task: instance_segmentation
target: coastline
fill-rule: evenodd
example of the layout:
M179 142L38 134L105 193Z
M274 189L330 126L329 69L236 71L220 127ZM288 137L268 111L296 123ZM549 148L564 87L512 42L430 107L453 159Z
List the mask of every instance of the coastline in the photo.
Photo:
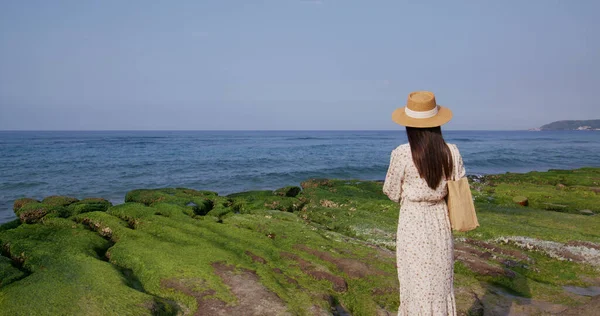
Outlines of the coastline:
M41 201L17 200L16 207L20 220L0 225L0 241L3 251L0 259L2 311L35 313L41 310L54 310L60 313L77 314L83 311L78 301L85 300L88 311L111 310L121 313L151 314L158 311L172 315L185 311L234 313L253 310L259 306L268 306L262 314L273 315L288 312L293 314L324 313L333 309L353 314L394 313L398 306L397 283L394 250L398 205L382 195L380 181L312 179L295 186L274 190L252 191L219 196L213 192L179 188L133 190L127 193L124 204L112 206L104 199L75 200L67 197L47 197ZM519 174L509 173L470 178L481 227L469 233L455 233L455 291L459 312L514 311L530 314L595 308L596 289L600 284L600 208L600 167ZM527 207L512 201L517 196L527 197ZM39 304L29 304L36 297L45 297Z
M224 196L234 195L246 192L257 191L274 191L278 189L275 187L268 188L264 187L257 190L244 191L225 194L222 194L216 191L211 190L210 188L200 189L200 191L208 191L216 193L217 195ZM102 199L110 203L111 206L117 206L126 203L125 196L121 198L113 198L94 195L95 198ZM470 182L480 182L487 177L497 175L499 174L475 174L467 172L466 176L468 177ZM357 179L353 178L341 179L336 179L337 180L367 182L372 182L383 183L385 179ZM532 172L546 172L556 170L562 170L560 169L549 169L545 170L534 170L527 172L519 173L521 172L513 172L507 171L502 174L522 174ZM10 222L16 219L13 212L11 212L12 217L8 217L0 218L0 225ZM70 195L64 197L67 197L78 200L85 200L89 197L81 195ZM289 184L288 187L295 186L300 186L302 182L300 182L293 184ZM134 191L139 189L135 188L128 191ZM585 168L595 168L593 167L582 167ZM14 206L10 209L14 211ZM161 188L152 188L156 190ZM36 200L44 200L39 198ZM307 182L310 179L306 179ZM53 196L52 194L47 196ZM31 198L35 200L37 198ZM14 205L14 200L12 204Z
M391 149L407 141L403 131L286 132L166 132L103 132L13 133L0 135L0 172L3 176L0 185L0 220L13 218L12 205L17 198L27 196L41 199L50 195L65 195L80 198L99 196L114 201L122 200L128 191L139 188L182 187L204 190L212 190L224 195L250 190L274 189L288 185L296 185L310 178L381 180L387 170ZM494 174L558 168L569 169L598 165L600 158L600 139L589 133L571 132L546 132L539 134L524 131L496 132L475 131L446 131L445 136L447 141L458 145L464 160L468 174Z

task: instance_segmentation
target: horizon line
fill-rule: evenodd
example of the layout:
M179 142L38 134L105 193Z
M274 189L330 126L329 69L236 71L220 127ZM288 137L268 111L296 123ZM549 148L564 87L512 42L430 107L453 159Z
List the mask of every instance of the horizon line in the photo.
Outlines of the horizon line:
M209 129L131 129L91 129L87 130L83 129L46 129L42 130L28 129L0 129L0 132L385 132L404 131L404 127L399 129L288 129ZM444 129L441 131L534 131L531 129Z

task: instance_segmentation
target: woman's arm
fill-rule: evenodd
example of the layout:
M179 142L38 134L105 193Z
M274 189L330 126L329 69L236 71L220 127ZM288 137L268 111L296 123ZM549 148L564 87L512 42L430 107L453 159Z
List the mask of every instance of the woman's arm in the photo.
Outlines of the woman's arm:
M402 184L404 176L404 169L403 162L398 156L398 149L395 149L391 154L390 162L384 183L383 187L383 191L392 201L399 202L401 198L402 188Z

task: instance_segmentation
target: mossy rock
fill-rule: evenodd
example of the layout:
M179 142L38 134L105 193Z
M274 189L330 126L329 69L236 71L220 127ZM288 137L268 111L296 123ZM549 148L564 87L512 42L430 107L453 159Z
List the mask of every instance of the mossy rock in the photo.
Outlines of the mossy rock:
M200 191L191 189L179 188L164 188L162 189L140 189L131 191L126 194L125 202L135 202L144 204L148 206L157 203L170 203L184 206L198 198L213 198L218 196L217 192L207 191Z
M5 286L26 276L28 276L26 272L16 268L14 262L9 258L0 255L0 289Z
M220 211L219 212L223 214L225 213L225 208L229 208L231 212L239 214L247 213L256 210L277 210L287 212L294 212L299 210L305 205L305 201L302 199L294 197L286 197L285 192L292 191L290 194L294 191L293 187L288 187L277 191L277 195L274 191L263 190L257 191L247 191L228 195L226 200L221 200L221 206L216 202L214 207L219 207Z
M20 219L17 218L12 221L4 223L0 225L0 232L16 228L22 224L20 220Z
M227 198L233 199L240 198L251 200L260 199L265 197L269 197L273 195L273 191L267 190L257 190L253 191L247 191L235 193L227 195Z
M512 173L504 175L491 175L483 177L481 183L473 187L473 195L476 201L505 206L511 206L518 202L512 200L516 196L525 196L528 200L528 207L538 209L577 214L579 210L588 209L596 212L600 211L600 196L594 191L600 181L600 168L582 168L573 170L554 170L546 172Z
M79 201L77 198L65 196L50 196L43 199L42 202L43 203L50 206L67 206L74 203Z
M288 187L281 188L274 191L273 190L273 194L280 196L289 197L295 197L301 192L301 188L297 186L286 186Z
M522 206L528 206L529 202L527 197L521 196L517 196L513 198L513 202L514 202Z
M551 169L546 172L533 171L526 173L509 173L498 175L489 175L484 177L485 181L490 181L515 184L524 183L539 185L547 185L555 187L559 184L569 187L574 185L587 186L600 186L600 168L581 168L579 169L567 170Z
M553 211L562 212L566 212L568 209L568 205L559 204L551 203L544 203L543 205L543 209Z
M215 197L219 195L216 192L203 190L197 190L185 188L176 188L174 193L177 195L195 196L198 197Z
M244 197L236 196L238 197L232 199L231 210L235 213L239 213L243 214L255 210L277 210L285 212L292 212L300 210L304 204L300 199L277 196L273 195L271 191L271 194L263 196L264 195L244 195Z
M28 275L24 278L19 278L23 275L13 269L9 270L11 282L1 287L0 314L7 315L97 315L113 314L150 315L152 308L159 312L152 296L135 289L130 278L116 267L106 262L105 252L113 243L96 233L69 219L59 218L51 218L39 224L25 225L0 233L0 237L5 255L17 259Z
M1 314L134 315L251 314L261 301L276 304L278 313L261 313L303 315L328 314L333 308L354 315L394 314L399 305L395 249L399 205L383 195L381 182L350 180L313 180L297 197L278 196L271 191L245 192L224 197L211 193L181 188L132 191L130 201L104 210L86 212L67 218L58 218L84 203L85 199L62 208L69 211L64 214L51 208L40 222L30 224L15 221L0 226L0 294ZM482 203L476 203L480 227L472 232L454 232L457 258L454 283L458 314L465 314L477 303L507 315L515 299L569 306L585 305L590 299L565 292L563 285L587 287L590 281L600 279L597 267L582 263L576 255L574 261L560 260L541 252L544 245L559 243L564 251L571 249L600 249L600 217L545 211L542 203L566 205L568 210L595 210L596 194L581 183L593 183L597 173L561 172L552 175L574 177L566 190L556 190L555 185L535 184L511 174L510 183L497 178L493 191L483 182L478 188ZM512 200L515 195L526 195L531 203L528 208L519 207ZM525 237L538 241L535 248L520 247L514 241ZM526 314L543 314L533 303L517 306ZM49 205L29 200L18 211ZM263 293L252 300L242 295ZM543 178L549 175L541 173L535 176Z
M22 198L15 200L15 201L13 205L13 210L15 213L21 209L24 206L28 204L36 203L40 203L40 201L30 198Z
M86 198L82 200L74 203L68 206L67 209L69 213L69 216L71 216L83 213L99 211L97 212L104 212L108 210L108 208L112 206L112 203L105 199L101 198Z
M199 198L195 198L185 206L191 207L196 215L203 216L205 215L213 209L214 205L214 201L210 199L201 197Z
M195 217L196 215L193 208L178 205L169 203L157 203L152 206L155 210L154 214L170 218L181 219L185 218L187 220L191 217Z
M217 221L221 221L222 217L229 213L234 211L233 207L234 203L234 200L226 197L217 197L212 200L213 204L212 208L209 212L204 215L207 216L211 216L217 218Z
M30 203L23 206L17 211L15 213L22 223L27 223L29 224L37 222L43 218L48 215L52 215L60 217L68 217L70 214L66 208L62 206L58 206L41 203Z
M276 197L272 198L267 198L263 200L262 207L263 209L272 210L277 210L287 212L292 212L296 211L300 209L302 204L299 200L295 199L283 199ZM256 208L262 208L259 203Z
M333 184L330 179L318 179L314 178L316 179L310 179L301 183L301 187L304 189L310 188L325 187L329 187L333 186Z

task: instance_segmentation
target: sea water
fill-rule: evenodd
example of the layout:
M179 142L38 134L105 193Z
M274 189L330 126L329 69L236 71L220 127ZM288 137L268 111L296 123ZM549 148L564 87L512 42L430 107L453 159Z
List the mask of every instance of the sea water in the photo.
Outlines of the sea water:
M214 191L225 194L249 190L274 189L289 185L297 185L308 178L329 178L381 180L385 177L391 151L400 144L407 142L405 132L400 129L396 131L128 131L0 132L0 223L13 219L12 202L21 197L41 198L51 195L65 195L77 197L103 197L115 203L122 203L126 192L140 188L183 187ZM549 169L568 169L589 166L600 167L600 131L588 131L532 132L528 131L444 131L446 142L458 144L468 174L485 174L511 172L545 171Z

